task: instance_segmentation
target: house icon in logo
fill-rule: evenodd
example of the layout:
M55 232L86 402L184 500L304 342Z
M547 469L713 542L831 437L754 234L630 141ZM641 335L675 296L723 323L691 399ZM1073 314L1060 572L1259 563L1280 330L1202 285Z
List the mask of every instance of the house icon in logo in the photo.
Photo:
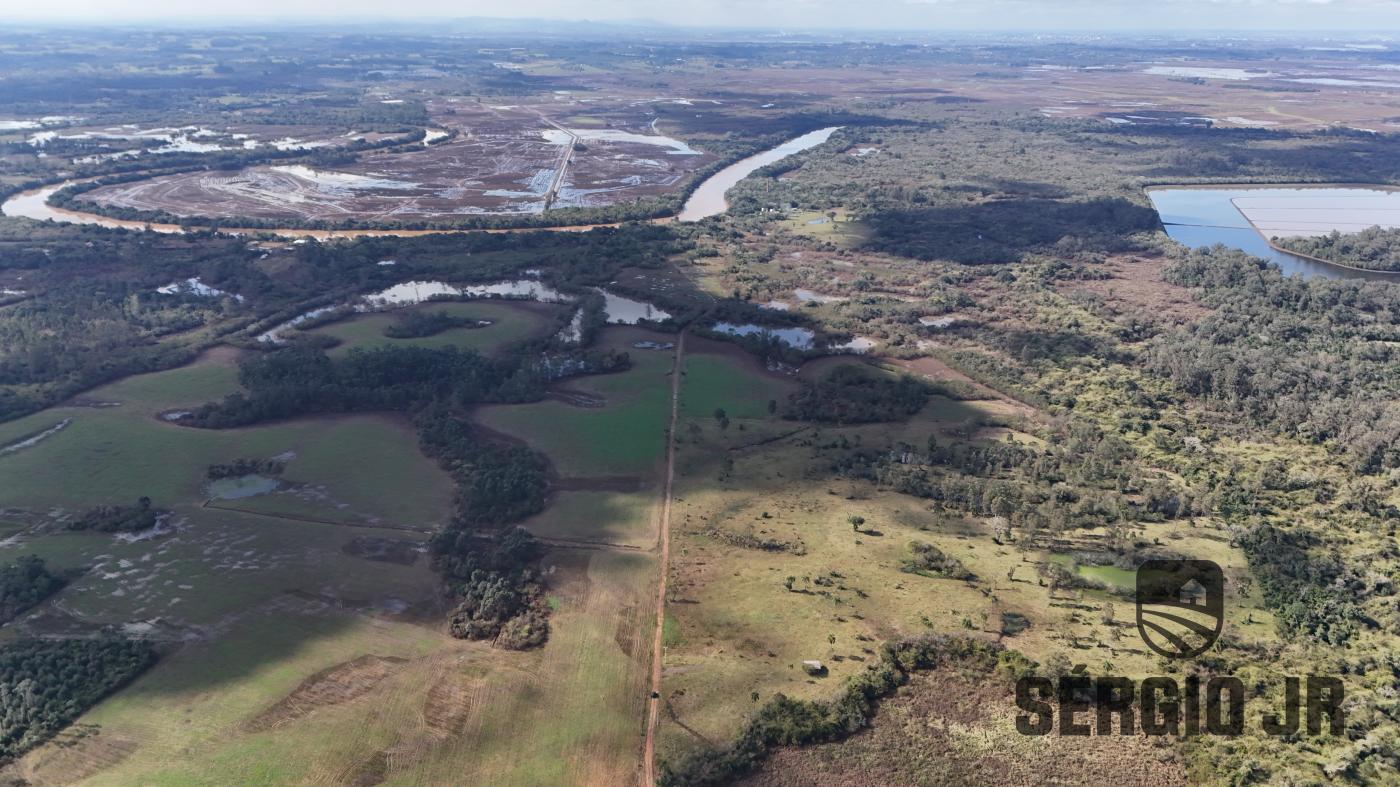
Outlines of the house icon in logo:
M1178 599L1180 603L1191 606L1202 606L1206 605L1207 590L1199 581L1193 578L1180 587L1178 591Z

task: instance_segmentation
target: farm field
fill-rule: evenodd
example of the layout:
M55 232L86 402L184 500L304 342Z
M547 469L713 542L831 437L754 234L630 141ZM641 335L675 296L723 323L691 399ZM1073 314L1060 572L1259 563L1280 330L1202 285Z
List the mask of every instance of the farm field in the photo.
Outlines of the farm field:
M90 401L105 406L59 407L6 425L7 431L22 434L68 418L68 426L33 445L2 457L7 469L0 490L0 505L42 510L58 507L74 512L85 507L131 502L136 496L149 496L158 506L197 505L210 497L204 472L208 466L243 458L287 457L287 480L307 496L320 497L322 512L346 509L374 522L377 518L407 520L430 526L450 504L451 488L439 470L418 452L414 433L401 418L375 415L301 419L276 425L217 431L190 429L161 419L159 413L194 406L237 389L232 369L218 352L213 358L171 371L138 377L90 392ZM275 494L260 502L263 512L276 513ZM383 488L406 490L404 495L377 493Z
M340 597L282 596L225 625L215 640L186 645L126 691L93 710L80 724L100 725L102 734L39 750L12 769L37 785L67 783L76 776L90 776L90 784L221 784L232 767L245 785L378 778L404 783L491 783L522 785L566 782L613 783L631 778L638 741L646 643L635 627L651 577L651 561L644 555L573 553L546 557L555 612L550 644L538 651L520 655L452 639L410 615L346 608Z
M640 491L632 492L595 489L572 488L557 492L547 510L523 523L522 526L538 538L615 544L641 549L648 549L655 545L655 525L657 494L649 482Z
M783 403L796 386L792 381L766 372L756 358L730 345L703 339L691 339L685 365L685 376L681 394L681 416L698 421L713 417L716 410L723 409L730 419L768 419L770 402Z
M565 478L651 477L662 457L669 402L669 378L673 352L633 348L638 341L666 341L671 337L637 329L616 327L606 329L596 346L629 352L633 368L621 373L585 378L568 382L564 388L582 393L584 400L601 406L584 406L555 400L523 405L496 405L480 408L477 418L485 427L522 439L554 459L556 473Z
M313 335L330 337L340 341L327 353L334 357L341 356L353 349L392 346L440 347L453 346L491 355L516 342L541 336L553 328L553 317L562 308L548 304L492 302L486 299L468 303L434 302L388 312L371 313L306 331ZM411 312L428 313L443 312L458 318L489 321L489 325L482 327L454 327L435 335L416 338L392 338L384 334L385 329L394 325L401 316Z
M828 242L839 248L856 248L868 239L868 232L863 226L845 211L831 211L824 213L813 211L798 211L782 223L783 228L795 234ZM873 148L861 148L857 150L877 150Z
M87 569L82 577L19 624L24 631L58 633L83 623L113 621L170 642L171 653L129 689L93 710L74 730L102 728L100 737L80 734L39 750L10 768L36 785L91 777L91 784L215 784L232 764L256 758L259 768L243 772L243 784L355 779L374 772L417 784L466 779L525 785L567 781L617 783L636 769L655 562L642 550L554 550L541 561L552 609L551 638L543 649L521 655L450 638L440 629L436 580L422 556L424 534L394 529L405 520L432 530L450 508L450 489L431 462L417 453L413 433L393 419L377 416L300 419L274 426L211 432L162 423L157 414L236 388L229 352L217 351L189 367L133 378L92 392L93 398L121 406L55 409L5 426L16 435L72 411L69 427L3 459L8 483L0 503L20 533L10 542L62 569ZM655 492L649 480L635 493L564 492L541 536L587 541L604 535L645 548L654 542ZM100 502L142 488L173 509L169 527L144 540L64 531L52 506ZM203 465L246 455L263 456L296 450L284 477L319 493L282 499L280 492L221 502L247 511L201 506ZM665 353L640 365L665 391ZM581 509L594 515L597 531L572 516ZM307 519L352 520L360 526L320 524ZM492 305L507 315L522 315L514 306ZM612 500L598 517L598 494ZM521 760L520 744L538 755Z

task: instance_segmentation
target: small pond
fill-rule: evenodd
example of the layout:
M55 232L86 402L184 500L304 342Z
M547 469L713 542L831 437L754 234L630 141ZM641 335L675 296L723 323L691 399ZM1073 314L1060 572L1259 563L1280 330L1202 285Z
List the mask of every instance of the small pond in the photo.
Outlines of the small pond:
M663 321L673 316L665 311L648 303L621 296L602 289L598 289L605 299L605 310L608 323L633 325L643 320L654 321Z
M773 336L782 342L798 349L808 350L814 348L815 334L812 330L800 327L778 328L753 324L736 324L724 322L720 322L712 325L712 330L721 333L737 336Z
M231 500L252 497L272 492L279 487L280 481L275 478L254 474L218 479L206 484L205 491L210 498L222 500Z

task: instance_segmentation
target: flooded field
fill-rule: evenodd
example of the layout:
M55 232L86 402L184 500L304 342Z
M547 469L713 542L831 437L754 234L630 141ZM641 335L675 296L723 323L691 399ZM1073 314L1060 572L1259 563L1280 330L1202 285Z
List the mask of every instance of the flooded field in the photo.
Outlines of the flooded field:
M224 478L210 482L205 489L206 493L212 498L222 500L234 500L266 494L277 489L280 484L278 479L255 474L250 474L244 476Z
M1332 231L1353 232L1377 225L1384 227L1400 226L1400 192L1371 187L1266 187L1234 186L1226 187L1166 187L1149 189L1148 194L1170 238L1190 247L1205 247L1220 243L1272 261L1287 275L1315 276L1400 281L1400 275L1366 271L1310 259L1273 248L1268 239L1272 237L1325 234Z
M239 215L261 219L323 221L424 220L453 216L538 213L554 207L598 207L668 193L714 157L649 127L651 120L641 108L615 115L613 128L572 128L563 107L494 105L446 99L440 107L433 143L408 150L371 153L335 168L313 169L303 165L251 167L234 172L189 172L103 187L88 193L84 199L105 207L167 212L184 217Z
M420 183L390 179L382 174L366 175L289 165L248 169L238 173L186 173L96 189L84 197L113 206L197 216L214 215L236 223L237 217L280 218L294 215L305 219L404 219L491 212L441 203L431 214L382 205L363 217L339 203L347 199L389 199L422 191ZM839 127L831 127L803 135L725 168L703 182L686 202L677 220L695 221L727 210L724 193L753 171L826 141ZM16 193L0 205L0 214L37 220L169 233L185 232L181 225L120 219L49 205L50 197L77 180ZM350 229L342 230L281 229L267 230L224 226L221 231L242 234L266 233L284 237L309 237L320 239L438 234L455 230ZM553 206L594 207L621 200L610 198L601 202L588 196L622 189L579 190L571 185L576 181L549 169L551 187L556 193L548 198ZM643 135L618 132L604 135L594 132L588 139L657 147L682 160L699 160L703 154L676 140L654 134L645 144L635 140ZM488 196L512 199L547 197L534 179L530 191L490 188ZM582 232L598 225L583 225L544 228ZM190 179L199 179L213 191L207 193L190 184ZM643 181L630 175L619 182L633 186ZM500 212L534 212L545 209L543 201L528 210ZM123 195L109 200L101 195L111 189ZM461 193L440 192L442 198L459 199ZM682 179L680 175L666 180L666 190ZM273 214L262 211L257 204L272 205ZM171 208L170 200L189 207ZM446 148L454 143L445 143L432 149Z

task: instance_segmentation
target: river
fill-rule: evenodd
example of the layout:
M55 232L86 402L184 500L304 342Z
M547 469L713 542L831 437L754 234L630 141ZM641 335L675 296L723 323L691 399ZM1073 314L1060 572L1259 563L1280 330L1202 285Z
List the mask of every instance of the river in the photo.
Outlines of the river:
M826 142L839 126L820 129L804 134L766 151L748 157L726 167L703 182L688 198L677 217L680 222L692 222L723 213L729 208L725 196L733 186L758 169Z
M825 142L839 127L830 127L807 133L726 167L700 184L687 201L677 217L680 221L691 222L723 213L728 206L723 195L732 187L757 169ZM183 233L182 225L117 219L89 212L70 210L50 205L47 201L59 190L84 180L74 180L19 193L0 204L0 214L43 221L50 220L60 223L91 225L140 231L147 230L164 233ZM565 226L478 230L462 229L431 229L427 230L385 229L326 230L320 229L267 229L221 226L220 232L243 235L266 234L290 238L310 237L318 240L369 237L409 237L470 231L483 231L495 233L537 230L560 231L585 231L600 227L618 226L617 222ZM669 217L658 222L672 221ZM223 221L236 221L235 217Z

